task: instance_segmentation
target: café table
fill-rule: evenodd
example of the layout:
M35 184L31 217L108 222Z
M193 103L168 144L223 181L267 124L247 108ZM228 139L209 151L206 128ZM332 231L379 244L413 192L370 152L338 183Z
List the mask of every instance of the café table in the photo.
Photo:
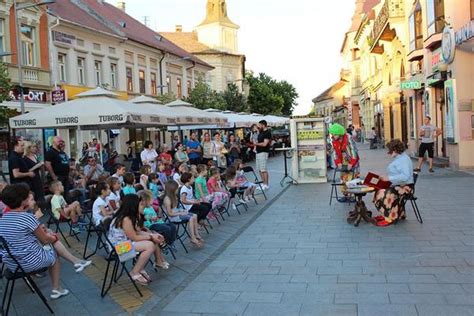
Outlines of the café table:
M372 223L374 220L371 216L371 212L367 208L362 198L369 193L375 192L375 188L363 185L358 185L360 186L348 187L346 192L354 195L356 199L356 202L353 210L349 214L347 221L349 224L353 224L357 227L363 219L366 222Z

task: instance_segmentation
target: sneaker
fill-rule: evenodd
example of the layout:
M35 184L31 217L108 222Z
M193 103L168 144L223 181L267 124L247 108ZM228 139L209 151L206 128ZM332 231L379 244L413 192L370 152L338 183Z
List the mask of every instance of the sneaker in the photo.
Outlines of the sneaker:
M248 203L251 201L249 197L247 195L245 198L244 196L244 201Z
M265 190L269 190L270 189L269 185L263 185L263 189Z
M75 224L72 227L72 232L75 234L77 234L83 231L79 225Z
M434 169L432 168L430 168L429 171L430 173L434 173Z
M77 223L78 225L83 226L87 226L89 223L83 219L79 219Z
M53 289L51 294L50 295L51 299L57 299L63 296L65 296L69 294L69 291L66 289L59 289L55 290Z
M82 261L78 263L74 264L74 266L76 273L82 272L82 271L92 263L93 262L89 260L87 261Z
M239 198L239 203L244 204L246 204L248 202L246 201L245 200L241 198L240 200Z
M419 172L422 170L420 168L416 168L415 167L414 172Z
M237 211L237 207L236 207L235 203L232 203L231 208L232 206L232 210Z

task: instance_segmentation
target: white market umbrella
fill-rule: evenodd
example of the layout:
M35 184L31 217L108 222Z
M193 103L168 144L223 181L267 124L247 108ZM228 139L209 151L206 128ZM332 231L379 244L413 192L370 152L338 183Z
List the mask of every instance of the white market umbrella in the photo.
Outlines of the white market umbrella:
M143 110L148 111L153 114L162 117L166 125L176 125L177 120L178 116L178 113L172 109L165 106L158 100L150 97L141 95L128 101L135 104L138 108Z
M10 126L15 129L22 128L60 128L81 127L81 129L98 129L117 128L130 126L141 127L150 127L164 125L164 120L160 116L152 114L152 112L139 108L132 103L118 99L118 95L112 92L99 87L77 95L77 99L26 114L17 116L10 119Z
M241 114L230 111L224 111L220 113L220 114L226 117L228 121L230 126L237 128L249 127L253 124L259 122L255 120L255 118L250 115L245 114ZM208 111L210 110L205 110Z
M287 124L289 124L289 118L272 115L265 115L263 119L267 121L269 125L274 126L281 126Z
M166 104L166 106L172 108L180 114L179 121L176 123L187 124L216 124L220 126L227 124L227 119L223 116L217 113L208 112L195 108L192 104L179 99L172 102ZM198 118L197 122L194 121L194 117Z

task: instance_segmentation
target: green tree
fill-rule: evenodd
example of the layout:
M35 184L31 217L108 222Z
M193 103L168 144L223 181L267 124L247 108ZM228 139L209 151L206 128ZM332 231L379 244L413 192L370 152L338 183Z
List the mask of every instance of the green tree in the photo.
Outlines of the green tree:
M247 111L247 104L245 96L239 91L238 86L234 84L230 84L227 89L222 95L226 104L226 110L233 111L238 113Z
M255 113L259 113L264 115L271 114L278 115L282 114L282 111L284 103L284 99L282 96L275 93L276 81L269 76L261 72L256 78L251 72L247 74L246 79L249 84L250 88L248 99L248 107L250 112Z
M9 79L8 69L4 63L0 61L0 103L10 100L10 92L12 88L10 77ZM18 111L10 109L6 107L0 107L0 126L7 126L9 122L9 118L18 115Z
M186 99L185 101L193 104L196 108L201 109L205 109L212 108L216 109L225 110L226 106L224 98L221 94L216 92L211 89L207 83L206 84L201 78L196 84L194 88Z
M295 106L297 105L296 100L299 96L296 91L295 87L286 81L280 81L275 84L273 88L274 89L274 93L282 97L284 101L283 106L281 110L281 114L287 116L291 115Z
M156 97L158 101L159 101L163 104L166 104L174 101L178 99L177 98L173 93L168 92L168 93L160 95L159 95Z

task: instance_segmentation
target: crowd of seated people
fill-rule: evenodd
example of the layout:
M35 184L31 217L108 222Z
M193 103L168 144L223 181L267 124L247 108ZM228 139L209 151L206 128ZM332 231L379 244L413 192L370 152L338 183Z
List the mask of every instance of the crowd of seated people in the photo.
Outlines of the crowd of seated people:
M137 283L146 285L153 280L145 268L153 256L155 268L167 270L170 266L163 253L167 246L174 250L177 237L177 225L186 225L190 244L199 250L206 245L203 235L224 210L236 208L236 204L249 204L257 186L246 178L242 170L243 164L235 137L230 137L230 147L220 140L220 135L215 135L216 141L211 141L208 134L202 144L196 140L196 135L192 134L186 144L177 142L174 155L163 145L160 153L154 149L153 143L148 141L140 155L139 172L127 168L126 164L116 163L107 173L96 154L100 147L92 143L84 147L84 157L78 162L68 157L64 151L64 141L59 137L53 138L53 144L45 156L47 177L40 189L32 183L36 176L35 170L43 168L43 164L38 162L27 165L23 160L25 145L21 139L15 140L10 175L12 185L0 184L0 211L3 216L0 220L0 236L4 237L11 247L12 253L29 274L45 268L49 269L52 282L51 298L55 299L67 295L69 291L60 287L60 256L72 263L76 272L80 272L93 262L76 258L63 246L59 235L46 228L42 223L47 223L48 215L38 208L37 202L43 201L51 209L51 215L60 223L70 223L73 234L82 235L92 226L104 228L111 243L116 244L126 240L132 241L136 251L140 253L130 272L131 278ZM2 259L8 269L15 269L13 261L8 259L8 254L2 251ZM34 157L30 153L35 151L29 146L28 159L34 162ZM235 195L236 190L241 190L243 194ZM204 143L210 141L210 146ZM36 164L41 164L33 170Z

